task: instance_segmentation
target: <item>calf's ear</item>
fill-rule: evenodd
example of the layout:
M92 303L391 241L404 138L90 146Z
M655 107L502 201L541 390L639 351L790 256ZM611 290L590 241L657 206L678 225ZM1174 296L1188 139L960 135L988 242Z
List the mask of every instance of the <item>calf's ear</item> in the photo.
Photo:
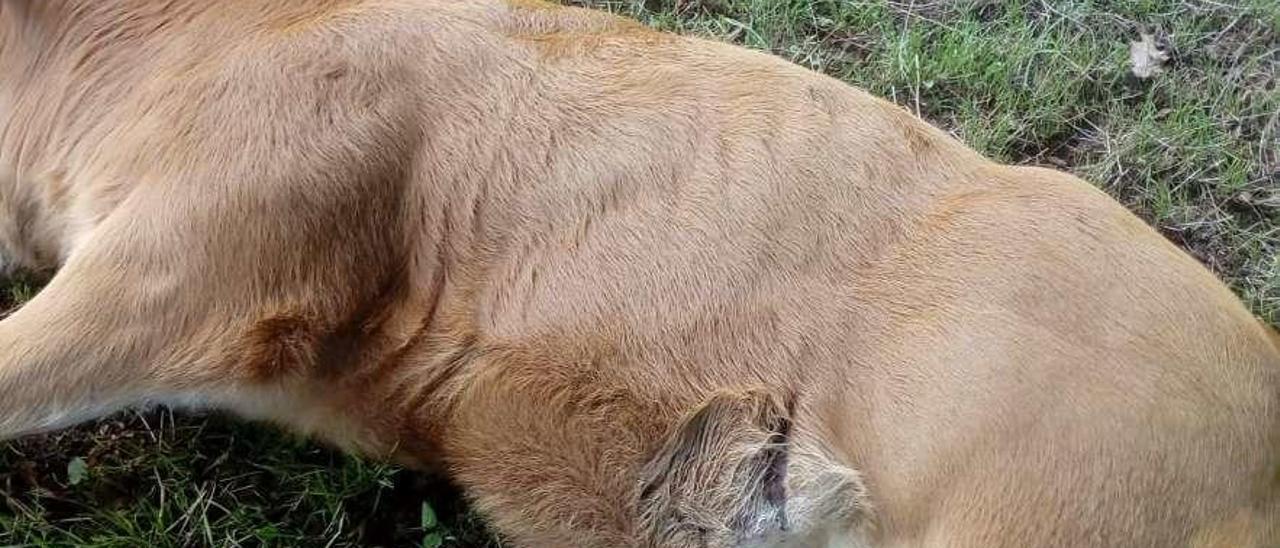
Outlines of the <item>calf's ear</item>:
M654 546L687 546L708 547L753 544L787 532L787 473L791 444L792 398L769 390L716 393L682 420L642 470L637 503L641 516L641 534L647 544Z

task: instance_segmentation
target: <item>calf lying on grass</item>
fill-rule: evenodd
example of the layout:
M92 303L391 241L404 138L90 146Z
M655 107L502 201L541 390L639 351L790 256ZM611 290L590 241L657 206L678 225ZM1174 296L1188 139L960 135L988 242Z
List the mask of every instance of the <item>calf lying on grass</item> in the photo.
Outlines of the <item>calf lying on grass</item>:
M169 0L0 0L0 243L7 266L57 271L37 297L0 322L0 439L46 431L147 402L213 406L280 423L358 452L445 471L508 538L521 546L1280 546L1280 341L1209 273L1099 191L1061 172L996 165L901 110L828 78L731 46L658 33L610 15L522 0Z

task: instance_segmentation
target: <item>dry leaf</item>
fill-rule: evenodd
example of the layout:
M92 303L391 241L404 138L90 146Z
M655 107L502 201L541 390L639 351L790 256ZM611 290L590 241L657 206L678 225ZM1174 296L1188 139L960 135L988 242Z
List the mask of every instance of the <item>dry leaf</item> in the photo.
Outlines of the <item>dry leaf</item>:
M1143 33L1140 40L1130 43L1130 51L1131 69L1134 75L1142 79L1148 79L1163 71L1163 64L1169 60L1169 54L1158 46L1154 35Z

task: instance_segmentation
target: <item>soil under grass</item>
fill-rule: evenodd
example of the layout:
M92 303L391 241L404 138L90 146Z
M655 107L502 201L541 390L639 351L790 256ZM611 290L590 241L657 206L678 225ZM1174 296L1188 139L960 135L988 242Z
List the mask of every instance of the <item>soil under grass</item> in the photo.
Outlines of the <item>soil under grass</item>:
M1272 0L951 1L763 0L579 0L573 3L631 15L659 28L730 41L771 52L894 100L991 156L1009 163L1051 166L1073 172L1103 188L1215 271L1265 320L1280 324L1280 6ZM219 416L186 418L163 410L117 417L67 432L0 445L0 546L499 546L446 482L344 456L266 426L245 424ZM1129 43L1148 32L1171 56L1162 73L1140 80L1130 72ZM8 299L21 302L33 294L32 284L18 281L8 288Z

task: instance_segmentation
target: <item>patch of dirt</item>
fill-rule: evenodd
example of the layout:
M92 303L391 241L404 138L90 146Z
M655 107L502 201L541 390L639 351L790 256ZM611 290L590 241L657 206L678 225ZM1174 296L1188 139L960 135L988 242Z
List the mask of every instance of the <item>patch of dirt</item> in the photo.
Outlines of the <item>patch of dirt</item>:
M1034 142L1028 141L1020 141L1014 144L1009 154L1012 163L1024 165L1034 165L1063 170L1069 170L1077 165L1080 157L1092 150L1093 144L1090 133L1080 128L1091 126L1089 122L1079 122L1059 132Z
M1185 250L1220 277L1230 277L1241 271L1244 265L1242 258L1229 244L1218 224L1222 222L1206 218L1193 222L1174 225L1168 224L1156 225L1160 232L1171 241Z

